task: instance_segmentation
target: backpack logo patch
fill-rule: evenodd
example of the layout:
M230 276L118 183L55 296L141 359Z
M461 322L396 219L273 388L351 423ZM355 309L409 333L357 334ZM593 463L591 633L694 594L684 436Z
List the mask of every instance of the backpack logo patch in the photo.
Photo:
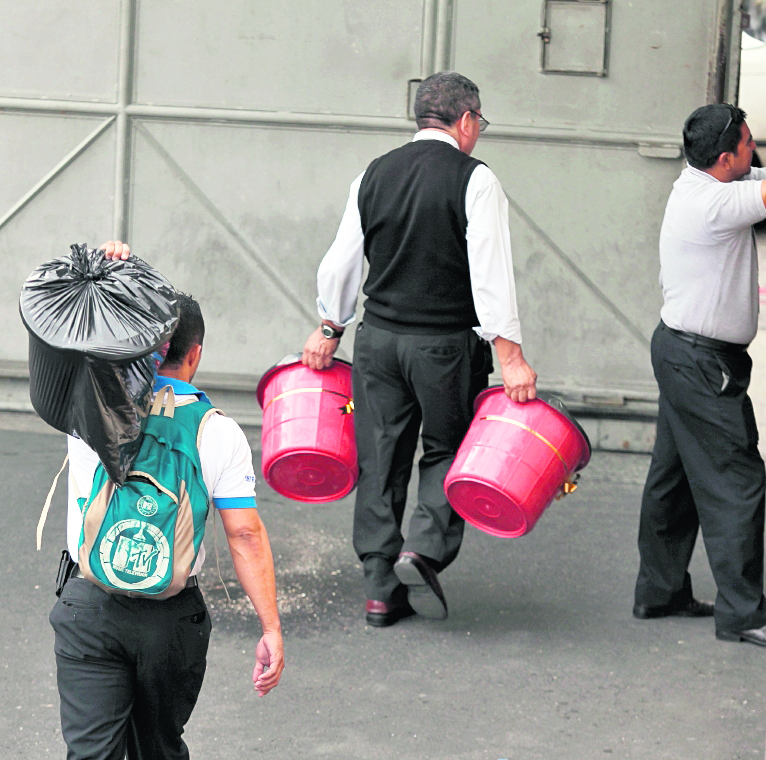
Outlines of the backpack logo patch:
M162 580L167 572L170 560L170 548L168 540L157 526L137 519L126 519L114 524L103 538L98 549L102 566L110 582L117 588L137 590L150 587ZM156 504L151 497L144 497Z
M158 510L158 505L155 499L150 496L144 496L137 501L136 508L140 514L146 517L150 517L156 514Z

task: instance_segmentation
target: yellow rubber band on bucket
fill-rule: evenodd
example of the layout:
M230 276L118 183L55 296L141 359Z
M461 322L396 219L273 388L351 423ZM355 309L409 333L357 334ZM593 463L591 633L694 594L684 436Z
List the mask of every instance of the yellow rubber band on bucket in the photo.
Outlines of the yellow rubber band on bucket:
M523 423L513 419L493 415L490 415L480 418L481 420L500 421L514 425L532 434L549 447L556 455L564 467L568 475L569 473L569 469L563 457L553 444L540 434Z
M319 387L313 387L309 388L301 388L289 390L277 395L268 402L264 408L264 411L273 403L288 396L300 393L320 393L324 392L336 395L346 400L347 403L341 408L345 410L344 413L351 413L354 408L353 401L354 400L339 392Z

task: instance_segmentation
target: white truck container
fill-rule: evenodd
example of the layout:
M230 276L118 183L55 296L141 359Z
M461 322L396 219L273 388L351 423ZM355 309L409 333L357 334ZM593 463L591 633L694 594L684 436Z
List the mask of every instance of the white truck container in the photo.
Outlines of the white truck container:
M597 446L644 449L650 445L656 390L649 359L649 340L659 314L657 238L667 195L682 166L681 125L699 104L736 98L740 39L740 4L731 0L380 0L373 4L344 0L232 0L224 6L203 1L102 3L42 1L10 4L0 31L0 254L5 265L0 312L5 328L0 340L5 408L22 408L26 336L16 312L17 291L28 271L73 243L120 237L175 284L200 299L209 325L204 361L207 383L234 394L218 402L245 422L258 420L253 391L259 374L286 354L299 350L318 320L315 307L315 268L334 237L352 179L376 156L412 138L411 98L418 81L438 69L457 69L480 85L483 112L491 124L474 151L501 179L511 205L511 234L526 355L539 374L541 387L560 393L574 409L592 417L588 431ZM343 339L341 356L351 358L351 335Z

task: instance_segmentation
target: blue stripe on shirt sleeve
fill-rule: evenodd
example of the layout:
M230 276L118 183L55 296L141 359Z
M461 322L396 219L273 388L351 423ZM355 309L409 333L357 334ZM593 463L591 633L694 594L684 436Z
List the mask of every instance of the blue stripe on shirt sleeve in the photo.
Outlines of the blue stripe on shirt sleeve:
M215 505L219 510L226 509L234 509L257 508L256 502L254 496L250 496L246 497L214 498Z

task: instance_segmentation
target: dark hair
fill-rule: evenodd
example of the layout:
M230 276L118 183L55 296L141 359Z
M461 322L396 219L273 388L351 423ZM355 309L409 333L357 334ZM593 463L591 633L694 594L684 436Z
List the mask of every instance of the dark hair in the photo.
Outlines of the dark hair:
M179 322L171 338L167 354L163 364L171 367L180 365L184 358L195 344L202 345L205 331L204 322L199 303L191 296L178 291Z
M454 71L442 71L425 78L417 89L414 106L416 122L419 129L431 127L441 128L455 124L466 111L476 111L480 109L479 89L472 81Z
M703 170L713 166L722 152L730 152L737 156L737 149L742 136L742 126L747 114L741 109L726 103L705 105L695 110L686 120L683 130L684 149L687 162L693 167Z

